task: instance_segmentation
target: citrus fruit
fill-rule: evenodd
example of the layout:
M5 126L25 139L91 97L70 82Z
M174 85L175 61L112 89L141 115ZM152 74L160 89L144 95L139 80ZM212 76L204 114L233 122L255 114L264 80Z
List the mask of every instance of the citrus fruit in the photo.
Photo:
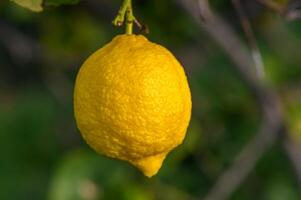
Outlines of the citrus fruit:
M86 60L80 69L76 79L74 94L74 108L77 125L83 137L91 147L101 154L111 157L127 161L142 171L149 178L158 172L166 155L183 141L191 114L191 97L188 83L183 68L173 55L165 48L149 41L143 35L119 35L106 45L98 50Z

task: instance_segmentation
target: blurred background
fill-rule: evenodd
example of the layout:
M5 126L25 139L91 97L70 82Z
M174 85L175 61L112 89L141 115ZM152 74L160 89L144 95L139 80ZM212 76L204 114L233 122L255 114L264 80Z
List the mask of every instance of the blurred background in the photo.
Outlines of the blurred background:
M184 66L188 77L192 93L193 113L187 136L183 144L172 152L165 161L158 175L149 179L125 162L114 160L98 155L87 146L79 134L73 115L73 87L77 72L83 61L93 52L107 43L116 35L124 32L123 28L114 27L111 23L121 4L121 0L83 0L72 5L51 6L61 1L45 2L43 12L33 12L7 0L0 0L0 200L7 200L99 200L194 200L205 196L225 169L229 167L236 156L258 131L262 115L257 101L233 68L233 63L225 53L199 25L179 1L147 0L143 1L133 0L134 12L137 18L150 29L150 33L145 35L152 41L163 45L172 51ZM279 96L286 126L290 137L301 147L301 20L288 20L255 1L244 0L242 5L246 14L250 20L263 59L266 84L275 90ZM276 141L257 162L256 166L229 198L235 200L301 200L301 192L294 168L279 141ZM230 0L211 0L212 7L230 26L244 43L248 43L235 9ZM284 7L289 2L285 1L274 1Z

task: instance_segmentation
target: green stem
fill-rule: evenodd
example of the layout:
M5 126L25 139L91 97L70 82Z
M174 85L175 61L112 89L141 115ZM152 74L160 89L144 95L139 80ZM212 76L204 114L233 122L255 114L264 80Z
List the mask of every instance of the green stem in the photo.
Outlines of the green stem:
M125 20L126 25L126 34L130 34L129 35L133 33L133 25L135 18L133 14L132 3L132 1L130 0L123 0L123 3L120 9L119 10L118 14L113 21L113 24L116 26L121 26L124 22ZM125 19L125 17L126 18L126 22Z

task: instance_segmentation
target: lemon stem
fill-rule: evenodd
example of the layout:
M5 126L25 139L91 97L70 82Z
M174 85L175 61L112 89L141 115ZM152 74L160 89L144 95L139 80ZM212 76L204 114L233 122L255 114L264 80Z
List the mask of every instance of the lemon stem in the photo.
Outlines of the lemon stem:
M123 2L121 7L119 10L118 14L113 21L113 24L116 26L121 26L124 22L125 21L126 29L126 34L130 35L131 34L133 33L133 24L135 20L135 18L133 14L132 3L132 1L130 0L123 0ZM125 20L126 19L126 22Z

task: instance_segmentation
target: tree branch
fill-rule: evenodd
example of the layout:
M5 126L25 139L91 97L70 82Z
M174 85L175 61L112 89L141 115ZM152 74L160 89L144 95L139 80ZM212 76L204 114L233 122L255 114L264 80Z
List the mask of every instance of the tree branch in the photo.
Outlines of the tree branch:
M258 77L262 79L264 78L265 74L264 66L261 54L256 41L255 35L252 28L251 24L241 4L241 0L232 0L233 5L236 10L242 26L243 30L245 34L250 47L251 53Z
M253 169L257 162L267 149L279 138L280 134L284 132L284 124L281 111L281 105L277 95L274 91L266 86L263 80L258 78L253 72L251 54L226 22L211 10L209 5L208 0L198 0L199 5L196 5L196 2L192 0L177 0L195 20L200 27L208 32L208 33L224 51L227 54L234 64L233 66L239 74L241 78L249 88L256 99L262 111L262 122L259 130L251 141L245 146L234 160L231 166L223 172L223 173L204 199L205 200L219 200L228 199L231 195L245 179ZM295 167L300 170L299 164L301 159L294 149L294 152L289 154Z
M298 9L300 5L300 1L292 1L292 3L289 3L285 6L280 5L280 4L270 0L257 0L258 3L275 12L279 15L283 17L287 20L291 21L301 19L301 13Z

